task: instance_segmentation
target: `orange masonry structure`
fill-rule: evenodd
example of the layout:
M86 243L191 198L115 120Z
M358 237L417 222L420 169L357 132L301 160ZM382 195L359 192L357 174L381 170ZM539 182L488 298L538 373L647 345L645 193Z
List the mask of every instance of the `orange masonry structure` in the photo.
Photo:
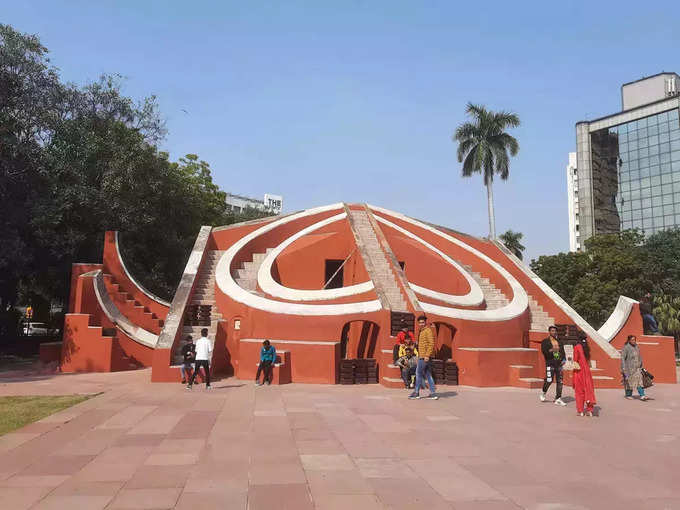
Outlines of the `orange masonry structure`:
M202 227L171 304L145 290L127 270L120 255L117 232L106 232L103 263L73 265L70 300L61 353L61 367L64 372L124 370L152 366L152 381L178 381L181 340L188 334L199 337L201 328L206 327L214 344L212 366L215 372L254 380L262 340L270 339L278 354L273 383L338 383L342 359L375 359L378 383L391 387L403 387L398 367L393 366L392 350L400 323L412 325L415 317L424 313L437 329L437 358L456 361L460 385L540 387L545 367L538 346L552 323L586 332L591 346L593 376L597 387L620 387L620 350L628 334L637 334L646 366L656 377L656 382L676 383L672 337L643 336L638 302L622 296L613 314L604 326L596 331L500 243L470 236L370 205L340 203L291 214L222 227Z

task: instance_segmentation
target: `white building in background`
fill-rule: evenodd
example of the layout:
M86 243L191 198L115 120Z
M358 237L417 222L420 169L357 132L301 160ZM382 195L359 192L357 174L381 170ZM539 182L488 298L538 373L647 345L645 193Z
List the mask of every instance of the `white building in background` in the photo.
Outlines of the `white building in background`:
M570 252L579 251L581 248L581 244L579 228L579 208L578 185L578 175L576 163L576 152L570 152L568 164L566 168L567 182L568 207L569 221L569 240Z
M270 212L277 215L280 214L283 208L283 197L279 195L268 194L264 194L264 199L262 200L229 193L227 193L226 203L227 205L227 210L237 213L244 212L247 208Z

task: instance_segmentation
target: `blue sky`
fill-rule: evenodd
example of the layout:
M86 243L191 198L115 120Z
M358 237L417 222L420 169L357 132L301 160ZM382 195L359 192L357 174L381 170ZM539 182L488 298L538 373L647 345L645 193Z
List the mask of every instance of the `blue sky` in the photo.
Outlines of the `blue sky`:
M259 197L266 192L283 194L286 212L339 201L372 203L476 235L488 234L485 190L480 177L462 179L450 136L464 116L467 101L519 113L523 125L513 132L520 142L520 155L512 161L510 180L495 185L497 230L515 229L525 233L526 259L568 250L565 164L568 152L575 149L574 123L620 110L620 84L662 71L680 71L677 29L680 7L673 3L639 5L632 2L411 2L407 1L281 2L134 1L107 2L3 2L2 21L22 31L38 34L65 80L84 83L105 72L126 75L125 92L134 97L157 94L170 133L163 145L173 159L194 152L211 164L215 181L227 191Z

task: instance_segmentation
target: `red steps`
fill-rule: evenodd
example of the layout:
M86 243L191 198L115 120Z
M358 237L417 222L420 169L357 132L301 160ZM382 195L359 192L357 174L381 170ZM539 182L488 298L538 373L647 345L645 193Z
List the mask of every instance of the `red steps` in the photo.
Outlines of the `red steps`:
M112 275L104 275L104 279L108 293L123 315L129 319L130 321L146 330L158 335L161 331L163 327L164 321L158 318L156 314L152 312L137 301L127 292L121 289L120 284L116 283Z

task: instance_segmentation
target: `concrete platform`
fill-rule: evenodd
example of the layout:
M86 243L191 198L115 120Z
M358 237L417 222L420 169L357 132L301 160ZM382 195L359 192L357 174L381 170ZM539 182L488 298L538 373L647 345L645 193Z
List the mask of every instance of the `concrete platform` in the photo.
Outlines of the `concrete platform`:
M174 508L279 510L332 509L537 509L680 509L680 385L663 385L650 389L651 402L625 401L622 390L598 390L599 418L577 418L572 398L566 408L539 403L536 389L443 387L440 401L408 401L404 390L387 389L379 385L331 386L293 384L259 387L233 379L218 381L211 392L198 385L190 392L179 384L149 384L150 371L0 379L0 395L103 393L94 398L0 438L0 509L109 509Z

